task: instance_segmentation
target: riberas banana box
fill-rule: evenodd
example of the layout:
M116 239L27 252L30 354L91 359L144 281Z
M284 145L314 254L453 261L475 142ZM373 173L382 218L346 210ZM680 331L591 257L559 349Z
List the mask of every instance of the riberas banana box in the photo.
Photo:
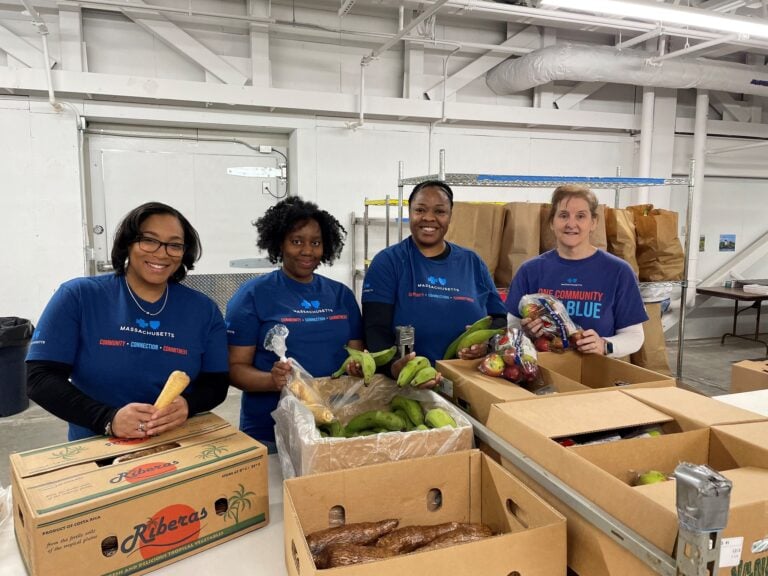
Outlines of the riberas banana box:
M81 576L142 574L266 525L268 521L267 451L264 446L235 429L216 415L206 414L191 419L180 428L156 438L141 440L128 440L99 436L11 455L14 527L19 548L28 572L34 575Z

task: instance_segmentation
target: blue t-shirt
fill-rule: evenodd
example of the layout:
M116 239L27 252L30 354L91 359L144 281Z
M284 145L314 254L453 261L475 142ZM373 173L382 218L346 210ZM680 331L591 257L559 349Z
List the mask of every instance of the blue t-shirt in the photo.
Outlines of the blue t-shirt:
M451 243L449 256L439 259L432 259L424 256L410 237L376 254L366 274L362 292L362 301L389 304L394 306L393 326L410 325L414 327L415 351L420 355L427 357L431 363L443 358L446 348L468 325L489 314L505 314L505 310L486 265L475 252Z
M216 304L202 293L177 283L169 283L167 300L161 313L156 316L148 316L139 309L128 292L124 276L105 275L75 279L62 284L46 306L32 339L27 359L61 362L72 366L71 383L87 395L104 404L118 408L132 402L153 404L171 372L181 370L187 373L193 382L200 372L224 372L228 370L226 331L222 316ZM69 423L69 441L94 435L92 430ZM140 305L151 312L160 308L162 304L143 301L137 296Z
M562 301L571 319L584 329L594 329L601 337L613 336L617 330L646 321L648 317L645 311L635 274L629 265L619 258L602 250L598 250L591 256L577 261L561 258L554 249L522 264L512 281L506 303L507 311L520 318L519 301L525 294L546 293Z
M351 290L339 282L314 273L311 283L302 283L289 278L281 269L248 281L239 288L227 305L226 320L229 346L256 346L253 364L259 371L270 372L278 356L264 347L264 340L267 332L277 324L285 324L290 332L286 340L287 356L294 359L314 377L328 376L339 368L348 356L343 347L351 340L362 340L362 322L359 307ZM279 392L244 392L242 396L240 423L240 429L259 440L274 441L274 424L271 415L279 399Z

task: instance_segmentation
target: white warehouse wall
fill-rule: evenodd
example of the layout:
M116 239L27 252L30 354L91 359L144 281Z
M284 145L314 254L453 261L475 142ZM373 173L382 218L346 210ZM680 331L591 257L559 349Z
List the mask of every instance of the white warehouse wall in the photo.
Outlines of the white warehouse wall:
M423 74L413 80L411 100L403 99L404 54L398 45L366 68L367 115L363 126L352 130L347 123L357 120L360 58L382 42L381 37L364 41L275 27L269 34L269 88L226 86L189 59L121 14L83 9L84 76L66 75L70 66L63 58L57 18L48 16L51 57L57 59L53 82L84 93L86 84L97 92L93 98L59 93L91 122L113 122L136 126L173 126L228 131L281 132L288 138L290 189L333 213L357 238L357 251L348 246L339 262L321 272L352 285L353 268L361 266L361 229L351 229L350 214L363 212L363 199L397 194L397 162L404 161L405 177L437 172L439 149L446 149L447 172L612 176L620 166L624 175L632 175L638 159L639 87L607 85L552 121L555 110L535 108L533 91L505 97L493 94L480 76L447 100L449 114L475 114L482 120L433 124L442 103L423 101L419 94L441 80L445 50L423 48ZM71 108L54 113L39 90L44 84L40 70L29 70L0 50L0 82L28 81L36 87L31 97L19 92L0 97L0 170L4 180L0 211L5 216L0 235L4 248L0 253L0 315L20 315L36 320L53 291L64 280L82 274L85 264L77 130ZM732 157L718 156L706 172L700 233L707 235L707 251L699 261L698 277L723 263L728 256L715 251L717 233L737 233L737 252L762 233L767 209L760 192L766 177L768 147ZM691 91L666 90L657 101L657 131L652 166L652 176L686 175L692 137L675 134L674 117L690 116ZM246 26L200 24L182 19L181 28L250 80L252 75L251 42ZM490 21L468 25L458 18L439 20L435 37L496 44L524 26ZM514 191L483 188L457 190L457 200L545 200L551 191L526 189ZM718 335L731 316L729 303L709 303L702 323L692 314L688 336ZM273 16L286 21L292 18L330 28L340 24L335 11L274 5ZM393 33L392 12L371 10L367 15L353 14L342 22L347 28ZM653 188L650 199L658 206L678 210L684 221L685 193ZM314 102L315 112L263 106L262 95L273 95L277 107L283 96L294 103L300 95ZM464 49L450 58L447 73L454 74L483 52ZM34 47L40 41L30 23L16 20L7 27ZM243 13L243 4L197 1L195 9ZM574 83L563 82L551 88L555 99L569 91ZM113 98L111 94L140 87L139 96ZM601 202L613 204L613 191L598 191ZM254 101L236 106L226 103L230 95ZM575 41L589 38L588 33L568 32ZM635 194L624 192L620 204L630 204ZM758 266L749 273L768 277ZM736 175L749 175L750 180L733 180Z

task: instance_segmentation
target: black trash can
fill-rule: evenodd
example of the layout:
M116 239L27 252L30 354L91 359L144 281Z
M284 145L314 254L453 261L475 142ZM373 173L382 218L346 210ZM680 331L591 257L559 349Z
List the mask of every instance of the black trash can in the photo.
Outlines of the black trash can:
M29 406L29 401L26 391L26 369L25 360L34 329L30 321L22 318L14 317L0 317L0 417L9 416L23 411Z

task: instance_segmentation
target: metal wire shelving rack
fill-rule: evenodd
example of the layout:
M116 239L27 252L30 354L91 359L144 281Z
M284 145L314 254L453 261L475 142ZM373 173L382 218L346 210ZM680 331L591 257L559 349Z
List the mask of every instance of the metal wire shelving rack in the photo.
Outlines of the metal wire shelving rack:
M445 172L444 150L440 150L440 173L407 178L403 177L403 162L399 162L398 194L396 199L386 196L384 200L366 198L363 219L353 217L353 224L362 224L364 231L364 269L355 271L355 275L365 274L369 261L368 228L372 221L369 215L369 206L385 206L385 217L374 221L386 225L385 244L390 245L391 207L397 208L398 242L403 236L403 207L408 205L404 197L404 187L439 178L453 187L552 188L560 185L578 183L594 189L615 189L615 206L619 207L619 197L621 190L634 188L668 186L686 186L688 194L685 220L686 228L683 280L646 283L641 284L681 286L680 320L678 325L677 378L681 380L687 291L688 287L688 255L690 251L690 232L693 204L695 161L690 162L689 177L683 178L577 177L450 173ZM680 524L680 538L689 544L698 562L693 562L678 550L677 558L673 558L651 544L629 527L621 523L571 489L538 465L528 456L514 449L479 422L472 420L477 436L526 473L551 493L557 496L616 543L622 546L645 563L655 572L667 576L698 576L717 573L716 551L719 547L719 532L716 549L711 546L713 534L693 533Z

